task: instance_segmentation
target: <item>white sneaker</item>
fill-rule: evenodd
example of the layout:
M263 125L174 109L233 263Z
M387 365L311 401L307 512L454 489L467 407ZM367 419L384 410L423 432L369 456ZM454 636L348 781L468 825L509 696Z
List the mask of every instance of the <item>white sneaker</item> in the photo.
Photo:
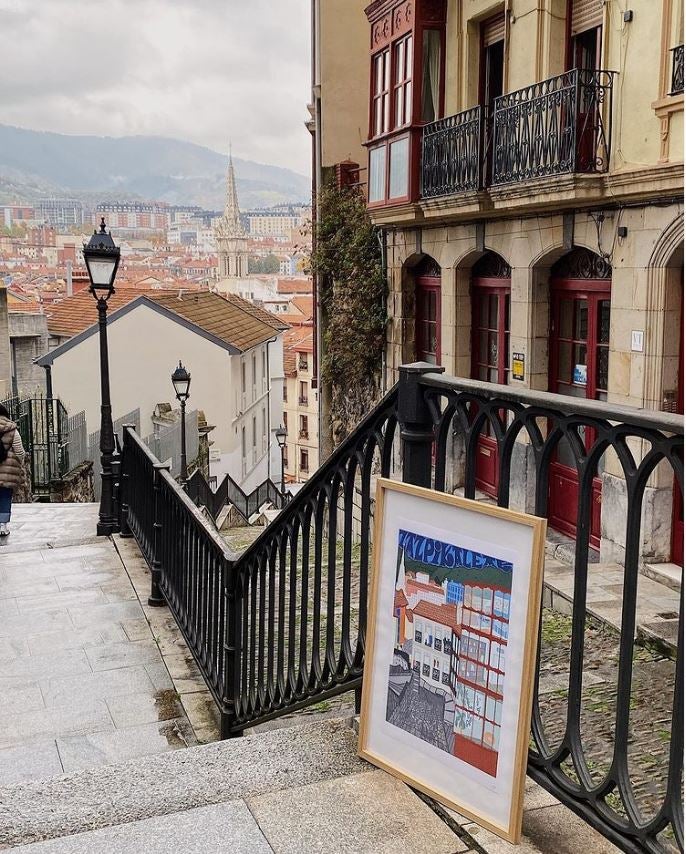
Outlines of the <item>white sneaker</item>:
M7 523L0 523L0 536L8 536L10 532L9 527Z

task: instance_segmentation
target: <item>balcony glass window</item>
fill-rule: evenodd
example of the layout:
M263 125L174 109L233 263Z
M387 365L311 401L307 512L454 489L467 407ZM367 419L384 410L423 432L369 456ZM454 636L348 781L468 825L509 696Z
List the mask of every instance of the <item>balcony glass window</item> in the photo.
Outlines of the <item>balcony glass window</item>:
M381 201L385 198L386 149L386 146L384 145L370 150L369 155L369 203Z
M378 136L389 131L390 127L390 49L385 49L373 57L373 104L372 113L373 119L372 136Z
M397 42L394 49L394 128L400 128L410 124L412 113L412 75L413 41L412 36L408 35Z
M409 167L409 137L403 137L403 138L393 142L389 146L390 152L389 199L400 198L408 196Z
M441 41L440 31L427 29L423 34L422 75L422 122L427 123L432 122L439 118L440 114Z

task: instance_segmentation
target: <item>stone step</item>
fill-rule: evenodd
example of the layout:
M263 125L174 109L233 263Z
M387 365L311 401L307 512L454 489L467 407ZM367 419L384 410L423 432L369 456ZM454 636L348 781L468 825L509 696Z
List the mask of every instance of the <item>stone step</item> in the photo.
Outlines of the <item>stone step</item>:
M0 848L67 836L101 828L173 814L192 809L304 786L369 770L369 766L357 757L357 741L349 720L339 718L244 737L98 767L48 779L8 785L0 789Z
M646 563L641 566L641 573L659 583L664 585L669 588L678 592L680 591L683 577L683 567L673 563Z

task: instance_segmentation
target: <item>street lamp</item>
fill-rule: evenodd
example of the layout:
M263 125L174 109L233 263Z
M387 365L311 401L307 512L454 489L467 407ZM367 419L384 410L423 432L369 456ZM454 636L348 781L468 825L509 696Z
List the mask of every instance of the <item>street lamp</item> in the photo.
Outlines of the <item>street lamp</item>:
M181 454L180 477L181 483L184 485L188 478L186 450L186 433L185 412L186 402L189 397L189 392L191 376L179 360L179 365L171 375L171 379L178 402L179 400L181 411Z
M120 249L115 245L110 233L107 233L104 217L102 217L99 231L95 231L88 244L83 246L83 255L90 281L90 290L97 302L100 350L101 396L100 452L101 456L101 496L97 534L106 536L120 530L114 502L114 484L113 461L115 448L111 409L107 333L107 303L114 290L114 282L120 258Z
M281 424L275 431L275 436L281 452L281 493L285 498L285 453L287 434L286 428Z

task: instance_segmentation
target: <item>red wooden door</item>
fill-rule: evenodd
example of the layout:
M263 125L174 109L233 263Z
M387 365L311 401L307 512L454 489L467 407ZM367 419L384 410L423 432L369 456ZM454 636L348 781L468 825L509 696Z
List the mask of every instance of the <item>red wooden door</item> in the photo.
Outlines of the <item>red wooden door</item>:
M610 280L552 279L550 390L556 393L590 399L607 400L610 315ZM550 469L549 486L549 519L551 526L572 537L576 537L577 510L579 494L578 474L571 446L563 440L559 445ZM592 490L590 543L597 549L600 545L601 482L599 477L594 477ZM593 430L581 429L581 433L587 451L594 441ZM603 470L601 461L598 474Z
M440 334L441 312L441 281L439 276L421 275L416 277L416 319L415 323L416 335L416 357L418 361L424 361L436 365L440 364Z
M504 384L508 383L509 361L510 295L510 268L503 259L493 253L489 253L475 265L472 280L472 378L483 381ZM478 440L476 452L476 472L475 483L477 488L496 498L498 487L498 454L497 443L491 427L487 422L482 430Z

